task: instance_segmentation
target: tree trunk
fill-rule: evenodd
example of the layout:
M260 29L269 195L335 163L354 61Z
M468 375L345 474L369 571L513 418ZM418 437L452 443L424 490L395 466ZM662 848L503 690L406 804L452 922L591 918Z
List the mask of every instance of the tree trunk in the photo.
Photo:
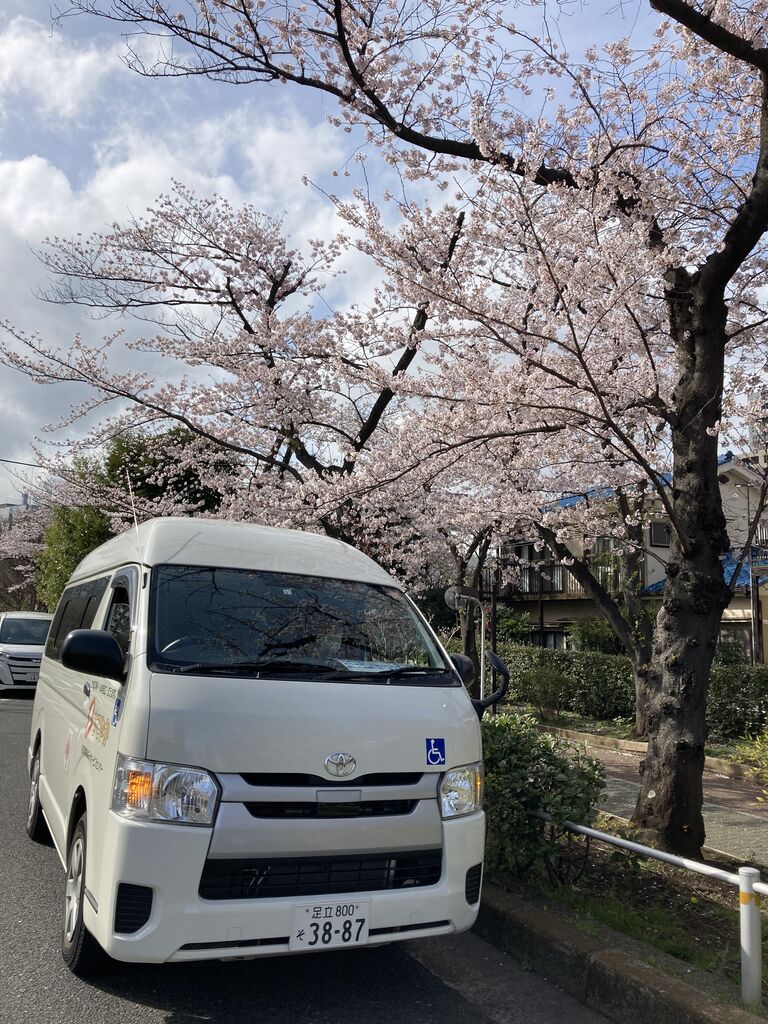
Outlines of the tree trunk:
M641 645L631 652L631 661L633 670L635 694L635 720L632 734L634 739L641 740L647 740L649 732L648 705L653 691L649 684L649 676L651 671L652 655L652 647L650 643Z
M633 817L634 823L657 831L661 848L692 857L698 857L705 838L702 813L703 791L704 746L707 735L706 698L709 674L722 611L727 602L723 600L724 585L719 560L707 570L702 567L694 568L687 558L674 578L668 579L663 606L659 616L652 664L647 676L644 709L636 724L638 728L645 727L649 738L648 752L644 764L642 785Z
M460 611L460 627L463 653L472 660L475 667L475 681L469 691L471 696L480 696L480 666L476 626L479 613L476 604L469 602Z
M647 679L647 720L649 743L641 789L632 821L656 831L662 848L698 858L705 836L702 809L707 687L722 614L732 595L724 581L720 557L729 547L718 479L716 422L721 418L726 307L701 280L677 269L669 281L670 328L676 345L681 373L674 395L676 414L671 430L674 463L673 484L666 492L671 520L671 546L662 606L656 621L651 664Z

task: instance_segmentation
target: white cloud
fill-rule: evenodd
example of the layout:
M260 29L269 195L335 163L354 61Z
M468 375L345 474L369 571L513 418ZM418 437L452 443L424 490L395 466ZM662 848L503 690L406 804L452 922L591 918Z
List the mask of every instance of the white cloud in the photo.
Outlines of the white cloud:
M50 119L71 119L81 114L84 103L99 94L108 75L122 71L128 75L120 60L121 44L107 48L90 45L78 47L31 19L19 16L13 19L0 34L0 99L3 105L0 109L7 114L11 104L30 100L38 112Z
M77 332L94 342L113 328L111 322L87 320L81 308L49 305L34 298L48 284L46 273L32 252L47 235L65 237L100 230L132 214L140 215L176 178L201 195L220 193L236 205L248 201L270 215L285 215L285 229L297 247L307 238L330 238L340 226L333 205L315 190L302 184L303 174L319 178L343 161L339 135L325 123L314 124L282 98L276 107L266 109L250 102L238 109L204 113L192 120L141 119L140 114L116 122L109 136L91 140L89 159L71 177L51 160L35 154L16 160L0 160L0 263L6 270L0 277L0 316L25 331L38 331L46 341L65 347ZM0 456L28 458L29 443L45 423L55 422L77 396L77 388L35 385L15 371L0 364L0 415ZM364 292L372 269L353 253L346 262L349 274L331 286L336 300L345 301ZM138 357L125 354L118 363Z
M66 175L43 158L33 155L19 160L0 161L0 217L4 223L5 230L21 237L36 241L50 230L54 230L59 213L67 210L71 207L74 197Z

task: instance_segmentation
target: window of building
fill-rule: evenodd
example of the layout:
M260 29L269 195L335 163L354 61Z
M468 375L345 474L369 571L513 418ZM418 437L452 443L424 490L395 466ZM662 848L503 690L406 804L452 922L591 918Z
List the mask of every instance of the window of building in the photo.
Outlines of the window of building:
M545 628L540 642L540 634L537 628L531 629L531 643L536 646L541 646L549 649L558 650L562 650L566 648L566 635L564 630L558 629Z
M657 521L650 524L650 545L656 547L669 547L671 539L669 523Z

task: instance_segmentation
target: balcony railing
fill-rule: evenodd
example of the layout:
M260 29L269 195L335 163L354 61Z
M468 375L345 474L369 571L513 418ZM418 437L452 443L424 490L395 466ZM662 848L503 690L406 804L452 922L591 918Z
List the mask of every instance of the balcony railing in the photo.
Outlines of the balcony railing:
M487 597L496 583L498 597L509 600L536 600L540 597L555 598L585 598L589 596L564 563L556 560L543 560L538 562L524 562L510 568L513 575L509 580L509 572L502 568L486 569L483 575L483 596ZM590 568L602 586L612 594L617 594L621 586L620 560L610 555L598 555L591 563Z

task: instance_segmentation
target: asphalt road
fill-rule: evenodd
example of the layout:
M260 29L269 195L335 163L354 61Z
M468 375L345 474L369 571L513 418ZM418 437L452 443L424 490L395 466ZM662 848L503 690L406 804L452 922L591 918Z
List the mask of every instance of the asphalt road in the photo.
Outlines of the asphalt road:
M69 974L60 957L60 918L64 878L55 850L32 843L23 830L28 788L25 759L31 703L7 698L0 700L0 864L4 865L0 890L0 1020L5 1024L162 1024L407 1024L605 1024L603 1019L472 934L373 949L234 962L147 966L117 964L96 982L86 983Z

